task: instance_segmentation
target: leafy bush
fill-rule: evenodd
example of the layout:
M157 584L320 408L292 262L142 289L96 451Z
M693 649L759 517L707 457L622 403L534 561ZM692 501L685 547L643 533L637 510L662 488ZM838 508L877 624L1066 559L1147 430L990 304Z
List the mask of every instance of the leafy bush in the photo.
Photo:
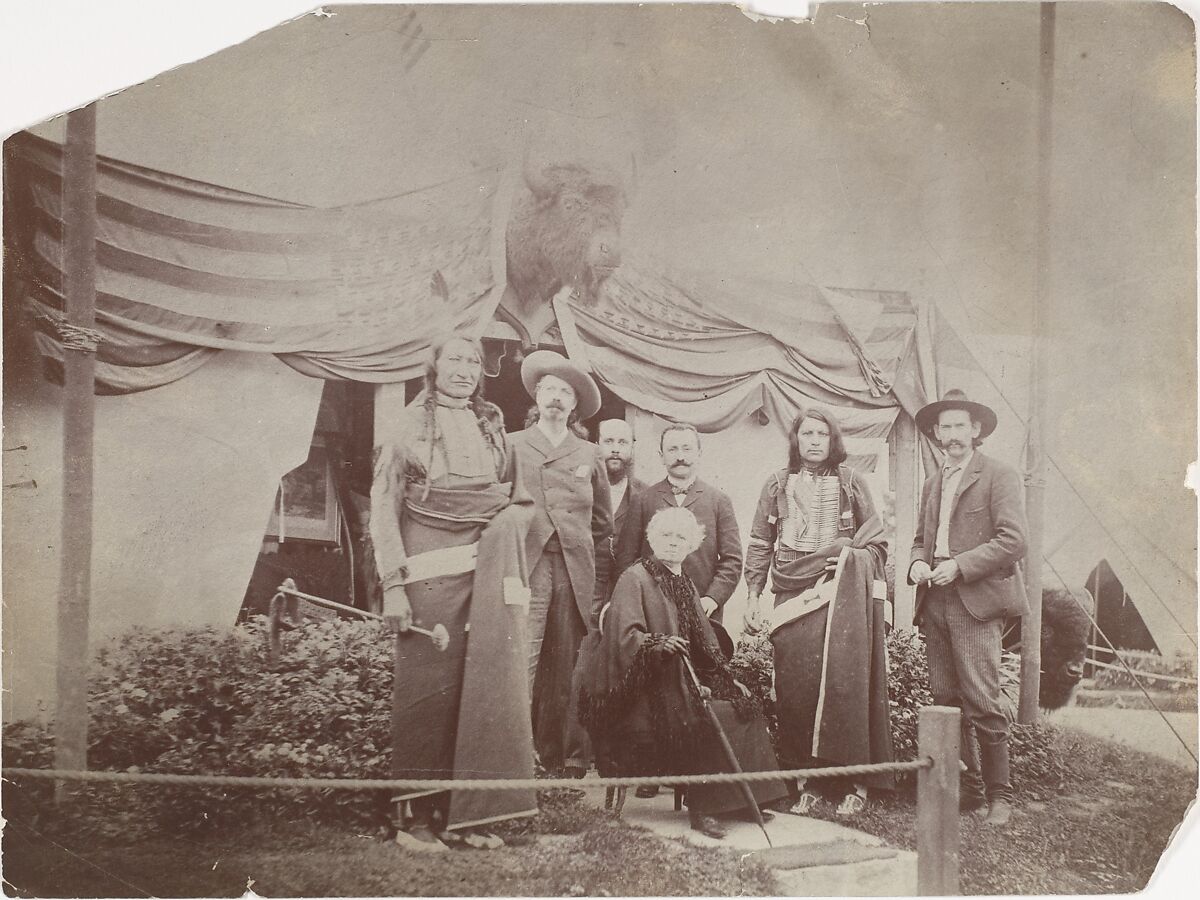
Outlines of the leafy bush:
M888 683L894 754L897 760L910 760L917 758L917 722L920 708L932 704L924 642L918 630L892 630L886 641L889 668Z
M266 776L385 777L389 774L392 664L391 639L378 623L333 620L315 623L284 637L284 649L275 665L267 659L265 625L261 619L231 631L201 630L133 631L100 650L93 668L89 698L89 767L93 769ZM212 827L230 819L243 820L264 808L276 814L368 820L379 799L366 792L140 787L91 785L79 791L81 807L93 810L92 824L113 833ZM6 766L47 766L51 743L49 727L16 722L4 729Z
M1139 673L1136 681L1123 667L1115 669L1096 669L1095 684L1102 689L1137 690L1139 681L1146 689L1176 692L1195 692L1196 685L1178 681L1153 679L1152 675L1163 675L1196 681L1196 665L1194 657L1178 653L1168 657L1155 653L1127 650L1121 650L1118 655L1131 669ZM1114 660L1111 664L1120 667L1120 662Z
M773 681L773 653L768 631L764 628L748 628L743 634L730 661L730 666L735 678L744 684L761 702L764 714L772 731L775 725Z

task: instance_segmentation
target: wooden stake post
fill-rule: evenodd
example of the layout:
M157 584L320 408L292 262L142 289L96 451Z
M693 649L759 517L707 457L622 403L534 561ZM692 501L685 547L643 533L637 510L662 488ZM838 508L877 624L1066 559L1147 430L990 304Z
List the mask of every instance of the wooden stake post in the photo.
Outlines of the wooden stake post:
M918 776L917 816L918 866L917 889L920 896L949 896L959 894L959 847L960 711L952 707L931 706L920 709L918 724L918 757L932 759L933 767L920 770Z
M63 176L64 231L63 290L65 301L65 323L60 329L63 346L64 387L63 452L64 473L60 586L57 628L57 660L55 730L55 767L62 769L86 769L87 743L88 644L93 512L94 339L96 198L96 109L94 104L68 114ZM65 788L60 783L57 794L61 797Z

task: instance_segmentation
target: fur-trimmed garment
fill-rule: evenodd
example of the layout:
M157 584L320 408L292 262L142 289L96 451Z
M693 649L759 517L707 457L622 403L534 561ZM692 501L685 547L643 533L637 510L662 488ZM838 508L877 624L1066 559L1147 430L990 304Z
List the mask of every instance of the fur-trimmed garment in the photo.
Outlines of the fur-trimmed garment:
M629 567L618 580L599 635L595 635L580 700L580 720L611 749L613 766L620 775L699 774L731 770L681 658L662 649L668 637L680 636L689 642L689 655L703 685L713 690L712 704L745 771L764 771L778 768L756 701L744 697L736 685L707 618L703 615L696 590L686 575L675 575L653 558ZM709 813L733 811L746 805L737 787L722 785L688 789L688 806L694 810ZM781 781L755 783L754 794L760 804L787 796Z
M393 682L392 773L395 778L530 778L533 774L533 755L524 646L524 596L528 578L523 546L531 505L499 424L499 411L494 406L439 396L423 398L403 411L390 440L379 449L372 495L371 530L383 586L404 584L415 625L428 629L443 624L451 637L448 647L438 650L430 640L413 633L392 637L395 654ZM532 790L399 793L396 797L438 813L450 830L537 814L536 796Z

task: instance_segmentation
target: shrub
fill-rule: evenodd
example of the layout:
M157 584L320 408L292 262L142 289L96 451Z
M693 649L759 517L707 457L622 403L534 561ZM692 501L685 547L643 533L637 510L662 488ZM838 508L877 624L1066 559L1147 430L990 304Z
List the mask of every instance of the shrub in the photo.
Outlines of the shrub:
M331 777L387 777L389 769L392 668L391 640L380 624L339 620L312 623L286 637L278 663L268 662L264 620L228 631L206 630L133 631L99 651L93 668L89 696L89 767L96 770L142 770L167 773ZM365 792L140 787L92 785L80 790L80 808L91 809L101 831L132 836L144 830L203 828L245 818L264 808L276 814L368 820L378 799ZM48 726L16 722L3 732L7 765L35 767L48 765L51 742Z
M888 684L894 755L897 760L911 760L917 757L917 727L919 708L932 704L924 642L918 630L892 630L886 641L889 668Z
M1168 658L1156 653L1127 650L1120 650L1119 656L1133 671L1140 673L1136 680L1114 659L1111 664L1120 667L1116 669L1096 669L1095 686L1106 689L1137 690L1139 681L1147 689L1177 692L1195 692L1196 685L1178 681L1162 679L1153 679L1152 675L1163 675L1195 681L1196 677L1195 657L1186 656L1179 652Z
M761 702L764 713L772 729L774 728L773 653L768 631L764 628L749 628L743 634L730 661L730 666L735 678L743 683Z

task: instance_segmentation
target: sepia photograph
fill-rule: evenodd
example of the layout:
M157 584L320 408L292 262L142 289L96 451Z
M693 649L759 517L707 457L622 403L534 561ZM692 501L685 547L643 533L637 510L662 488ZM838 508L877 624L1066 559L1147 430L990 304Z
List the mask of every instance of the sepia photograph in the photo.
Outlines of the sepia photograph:
M1196 34L1190 11L1164 2L813 3L790 13L717 3L347 4L264 12L218 43L168 56L206 6L154 9L112 43L158 50L154 66L32 105L38 65L6 62L3 140L2 756L0 882L11 897L766 896L1106 895L1185 886L1198 835ZM6 44L43 41L44 69L70 70L71 40L88 41L84 12L53 41L12 14Z

